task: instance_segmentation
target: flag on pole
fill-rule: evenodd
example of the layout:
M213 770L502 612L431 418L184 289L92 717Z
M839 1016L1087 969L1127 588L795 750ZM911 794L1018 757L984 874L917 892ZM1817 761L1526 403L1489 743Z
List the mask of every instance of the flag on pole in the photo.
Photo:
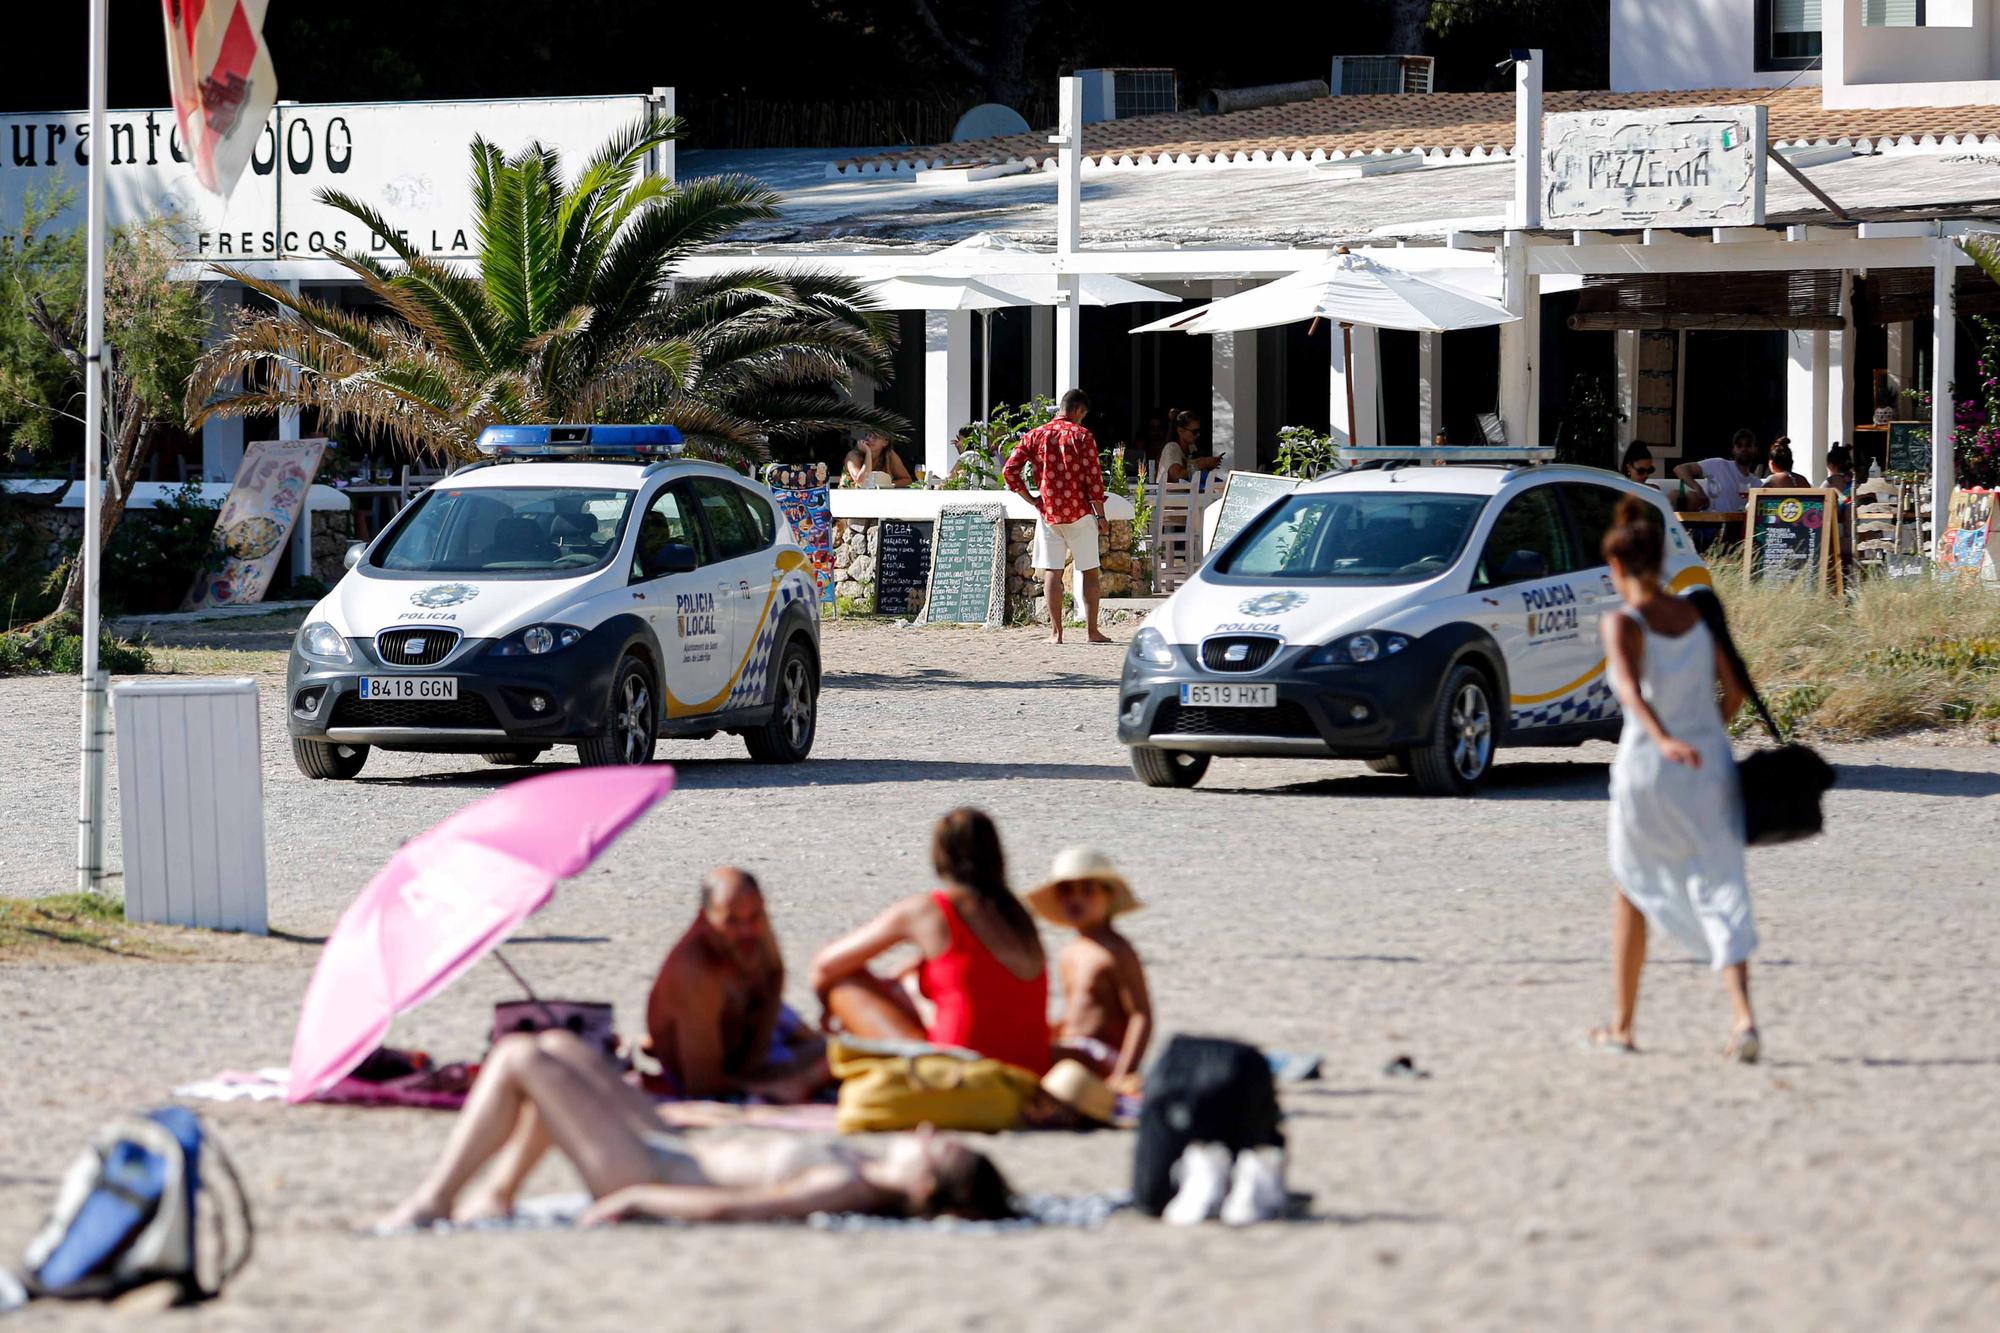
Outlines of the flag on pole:
M182 141L201 184L215 194L227 196L250 159L278 92L275 72L261 31L268 0L162 0L172 95Z

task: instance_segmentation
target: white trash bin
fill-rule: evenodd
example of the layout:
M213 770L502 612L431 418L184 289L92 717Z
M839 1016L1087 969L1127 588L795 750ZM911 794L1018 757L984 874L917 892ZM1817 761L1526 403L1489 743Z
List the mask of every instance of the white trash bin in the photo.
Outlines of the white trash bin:
M118 765L126 915L129 920L268 934L259 716L256 682L248 678L195 680L145 680L119 684L111 690Z

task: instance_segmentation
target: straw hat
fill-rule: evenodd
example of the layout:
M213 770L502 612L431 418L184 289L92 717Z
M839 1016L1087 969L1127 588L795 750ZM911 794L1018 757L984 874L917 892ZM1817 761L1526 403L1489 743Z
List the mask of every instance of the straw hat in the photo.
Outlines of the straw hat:
M1025 895L1025 899L1037 914L1053 924L1068 925L1068 920L1062 912L1057 891L1063 883L1089 880L1105 883L1111 893L1110 916L1137 909L1141 906L1123 876L1115 870L1109 858L1100 852L1085 848L1070 848L1059 852L1055 858L1047 881Z
M1116 1125L1116 1095L1108 1084L1076 1059L1064 1059L1053 1065L1041 1081L1041 1088L1058 1102L1101 1125Z

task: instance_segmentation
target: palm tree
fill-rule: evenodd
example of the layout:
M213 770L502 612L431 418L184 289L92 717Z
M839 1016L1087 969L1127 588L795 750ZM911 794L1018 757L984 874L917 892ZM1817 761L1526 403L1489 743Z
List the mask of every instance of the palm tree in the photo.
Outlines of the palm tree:
M244 309L202 360L187 386L190 421L311 407L327 432L365 431L440 457L473 458L480 429L495 422L666 421L681 428L693 452L743 466L768 457L767 443L826 429L873 427L906 439L908 424L893 413L853 403L842 394L858 372L885 381L891 372L894 320L864 304L857 284L833 274L760 270L674 282L676 262L745 222L774 217L779 196L754 180L729 175L676 185L644 168L649 150L680 137L680 120L644 119L610 141L566 184L558 154L535 143L511 159L482 138L472 144L472 181L480 263L476 277L413 249L375 207L334 191L317 196L387 242L396 266L359 253L324 252L356 276L389 313L360 316L224 265L217 270L268 298L279 310Z

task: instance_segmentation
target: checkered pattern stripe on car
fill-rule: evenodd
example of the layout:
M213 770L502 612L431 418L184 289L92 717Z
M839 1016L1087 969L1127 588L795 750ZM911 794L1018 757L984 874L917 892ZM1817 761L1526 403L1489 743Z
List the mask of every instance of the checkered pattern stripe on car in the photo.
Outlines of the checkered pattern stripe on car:
M1516 729L1548 727L1603 720L1619 715L1618 705L1605 677L1600 674L1583 689L1564 698L1531 707L1513 709L1512 724Z
M812 584L796 572L786 575L771 599L762 625L732 689L722 705L724 710L757 705L765 700L776 634L785 608L794 601L812 599Z

